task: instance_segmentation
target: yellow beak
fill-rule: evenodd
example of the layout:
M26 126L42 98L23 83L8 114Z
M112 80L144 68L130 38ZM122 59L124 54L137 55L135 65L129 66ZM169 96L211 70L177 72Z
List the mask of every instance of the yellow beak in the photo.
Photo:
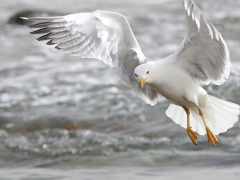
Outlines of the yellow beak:
M142 87L143 88L146 82L147 78L145 79L141 77L140 82L140 83Z

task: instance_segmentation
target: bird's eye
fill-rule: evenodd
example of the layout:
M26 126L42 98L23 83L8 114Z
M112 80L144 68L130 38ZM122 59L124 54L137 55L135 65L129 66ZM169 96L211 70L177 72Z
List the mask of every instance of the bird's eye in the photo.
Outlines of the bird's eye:
M139 75L135 74L136 77L139 77L137 76Z
M146 74L149 74L149 71L147 71Z

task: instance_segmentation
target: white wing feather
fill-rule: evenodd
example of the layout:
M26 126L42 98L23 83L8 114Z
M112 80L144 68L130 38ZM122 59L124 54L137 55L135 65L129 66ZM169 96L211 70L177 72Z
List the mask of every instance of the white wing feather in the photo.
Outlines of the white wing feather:
M157 104L157 93L147 84L143 89L134 77L134 69L139 65L146 62L146 58L142 52L135 38L126 18L122 15L117 13L98 10L92 13L85 13L73 14L61 17L43 17L25 18L29 20L39 20L42 22L28 26L30 28L40 28L37 30L30 33L33 34L45 34L36 40L40 41L45 40L50 40L46 43L49 45L56 44L55 48L82 58L92 58L99 59L113 68L116 73L125 83L128 86L141 98L147 103L153 105Z
M196 4L194 0L182 0L186 19L186 27L187 25L186 33L184 39L179 48L174 54L176 57L176 64L184 69L194 78L199 82L204 84L208 84L211 82L218 85L222 84L229 77L231 64L229 55L229 51L227 46L224 40L221 35L211 22L203 15L201 11Z

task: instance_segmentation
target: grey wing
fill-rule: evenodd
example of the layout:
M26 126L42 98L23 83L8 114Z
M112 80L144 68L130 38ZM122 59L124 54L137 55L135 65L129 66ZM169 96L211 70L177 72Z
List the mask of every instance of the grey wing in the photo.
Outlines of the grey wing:
M134 69L139 65L146 62L146 59L139 46L135 38L126 18L122 14L98 10L92 13L83 13L75 14L59 17L45 17L24 18L30 20L37 20L41 22L28 26L30 28L39 28L30 34L42 34L42 36L37 39L39 41L48 40L47 45L55 45L55 48L64 52L83 58L92 58L99 59L113 68L116 73L125 83L128 86L134 91L136 95L143 99L147 104L155 105L157 102L158 93L154 91L151 87L147 85L143 88L140 85L136 80L134 76Z
M196 4L194 0L182 0L186 19L186 27L187 25L186 33L184 39L179 48L174 54L177 59L175 63L179 66L184 69L194 78L199 82L204 84L208 84L211 82L218 85L222 84L229 77L231 64L230 60L229 51L227 46L224 40L221 35L211 22L203 15L201 11Z

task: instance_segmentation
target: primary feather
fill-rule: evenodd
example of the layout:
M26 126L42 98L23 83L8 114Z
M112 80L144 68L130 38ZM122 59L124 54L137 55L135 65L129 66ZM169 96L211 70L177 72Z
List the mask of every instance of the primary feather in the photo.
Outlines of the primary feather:
M30 34L44 34L36 40L41 41L48 40L47 44L50 45L56 44L55 48L64 52L83 58L93 58L98 59L113 68L115 72L124 82L128 86L133 90L135 94L144 100L147 104L156 105L158 94L148 85L143 88L140 85L136 80L134 76L134 70L137 66L146 62L146 58L140 48L135 38L126 18L122 15L117 13L98 10L92 13L83 13L75 14L59 17L38 17L26 18L24 19L40 21L42 22L27 26L30 28L38 28Z

